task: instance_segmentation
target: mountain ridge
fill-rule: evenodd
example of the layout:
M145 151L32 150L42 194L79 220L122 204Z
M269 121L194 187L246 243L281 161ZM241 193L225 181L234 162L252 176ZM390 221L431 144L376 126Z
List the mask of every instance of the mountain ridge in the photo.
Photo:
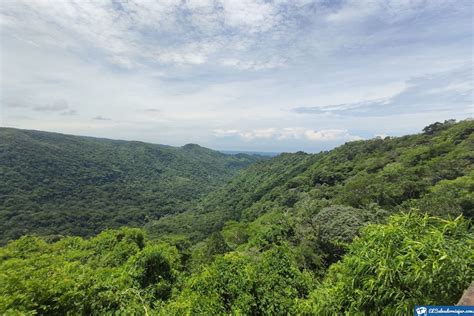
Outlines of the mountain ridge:
M0 217L2 221L2 241L11 232L10 239L25 233L56 234L71 233L83 236L97 233L103 229L127 225L135 226L144 224L148 219L183 211L192 207L195 201L232 178L239 170L263 157L245 155L231 156L196 145L177 147L134 141L116 140L10 128L0 128L0 174L3 180L0 185ZM13 232L17 227L24 225L24 230ZM35 223L25 224L26 216ZM112 216L114 222L108 222Z
M285 153L271 159L253 162L237 172L228 182L218 179L203 197L182 205L184 209L146 222L144 228L123 227L104 231L89 238L73 236L23 236L0 248L0 311L8 313L91 314L207 315L233 314L252 315L276 315L411 314L416 304L455 304L474 277L474 251L472 223L474 216L474 121L449 121L428 125L422 133L400 137L349 142L333 150L317 154ZM163 151L158 148L129 143L115 151L132 171L124 181L133 185L125 188L137 194L156 184L153 178L144 178L149 173L149 159L160 156L160 172L170 177L174 195L184 176L200 179L214 170L202 162L214 157L213 163L227 164L214 156L212 150L195 157L201 149L193 144L185 149L185 161L178 159L182 152L173 148ZM35 160L43 173L41 159L53 163L53 169L67 167L62 160L51 159L40 145L34 144L39 156ZM61 157L90 164L86 166L96 177L99 171L109 171L102 160L95 160L100 168L81 158L79 150L76 155ZM184 170L170 169L175 173L167 174L166 163L177 162ZM86 225L90 214L83 211L75 226ZM36 157L26 149L24 157L13 156L21 168L22 159ZM82 146L86 153L101 156L96 147ZM39 189L47 190L51 183L32 183ZM0 141L0 162L6 163L4 150ZM122 203L130 202L140 206L145 201L121 199ZM120 164L113 166L127 174ZM122 225L131 227L127 217ZM100 194L90 196L100 202ZM0 164L0 173L5 171L4 165ZM0 187L0 194L8 188ZM128 216L131 209L123 209Z
M328 151L316 154L298 153L286 153L252 165L245 169L222 188L206 196L200 203L200 212L183 212L174 217L169 216L147 224L149 233L158 237L164 232L182 233L196 240L202 239L213 231L221 229L227 220L241 220L250 222L262 215L273 210L292 212L299 204L319 202L318 209L331 203L357 208L368 208L372 204L392 212L397 210L415 207L434 215L445 215L450 212L457 214L463 213L468 217L474 217L474 200L468 191L473 189L474 177L472 165L474 144L474 123L471 119L455 123L448 119L443 123L435 123L427 127L422 133L397 137L376 138L369 140L352 141ZM440 204L435 207L429 204L436 200ZM431 190L441 191L436 193Z

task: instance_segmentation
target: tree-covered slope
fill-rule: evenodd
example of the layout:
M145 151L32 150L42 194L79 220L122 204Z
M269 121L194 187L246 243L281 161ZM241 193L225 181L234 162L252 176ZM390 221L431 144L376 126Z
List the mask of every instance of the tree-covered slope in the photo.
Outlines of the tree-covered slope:
M318 212L323 207L333 205L342 205L358 209L383 209L391 212L415 207L435 215L464 214L468 217L473 217L474 201L473 193L474 187L474 121L468 120L459 122L448 121L427 126L422 133L408 136L350 142L330 151L312 155L302 153L286 154L253 165L242 172L222 188L208 195L200 205L200 212L187 212L174 216L165 217L147 225L150 234L160 235L172 232L179 233L189 233L193 239L208 235L210 231L220 229L225 221L232 219L249 222L268 212L277 210L284 213L295 214L299 212Z
M260 161L243 170L240 174L232 179L228 184L204 197L196 208L182 213L166 216L157 221L153 221L148 224L149 235L160 236L171 234L185 234L193 240L201 240L222 227L226 220L238 220L242 211L248 208L268 194L273 189L306 170L316 156L300 152L295 154L284 153L270 160Z
M300 267L300 260L294 247L290 243L275 244L258 252L242 250L213 253L201 268L189 255L190 249L182 243L149 240L141 229L125 228L103 232L97 236L86 240L79 237L65 237L55 242L49 243L37 237L25 236L0 249L0 313L7 315L102 315L115 314L138 315L370 315L410 315L415 304L452 305L457 301L474 276L473 262L474 256L473 234L468 222L462 218L447 220L410 213L391 217L387 225L369 225L362 231L361 238L350 245L346 256L331 267L321 283L312 270Z
M195 208L148 223L145 230L125 228L106 231L90 239L69 236L52 239L25 236L0 248L0 313L78 314L197 315L348 315L358 314L405 315L412 313L415 304L454 305L474 278L473 191L474 121L448 122L429 125L420 135L352 142L330 151L312 155L301 153L287 154L252 164L229 182L200 200ZM194 151L198 147L186 146Z
M192 144L178 148L130 141L120 141L7 128L0 128L0 242L26 234L34 233L43 235L56 234L69 234L85 236L97 233L108 227L143 225L148 219L155 219L166 214L177 213L190 208L199 198L223 185L241 169L261 158L248 155L227 155Z

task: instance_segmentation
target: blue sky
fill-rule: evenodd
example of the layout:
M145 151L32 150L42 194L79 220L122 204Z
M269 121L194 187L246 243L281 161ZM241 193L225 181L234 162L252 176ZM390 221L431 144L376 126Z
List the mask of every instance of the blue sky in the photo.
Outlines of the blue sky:
M294 151L318 152L352 140L367 139L382 135L399 135L417 132L430 123L451 118L464 119L473 115L473 2L466 0L453 1L399 0L376 1L240 0L175 0L141 1L135 0L81 1L5 0L0 8L1 47L0 122L2 126L53 131L72 134L145 141L179 146L190 142L221 150Z

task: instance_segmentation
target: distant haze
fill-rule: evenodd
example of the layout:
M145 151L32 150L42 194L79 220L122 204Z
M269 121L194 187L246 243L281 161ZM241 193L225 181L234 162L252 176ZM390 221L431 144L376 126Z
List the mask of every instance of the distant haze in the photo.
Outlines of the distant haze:
M279 152L266 152L248 151L231 151L221 150L222 153L231 155L242 154L256 155L263 156L272 157L276 156L280 154Z

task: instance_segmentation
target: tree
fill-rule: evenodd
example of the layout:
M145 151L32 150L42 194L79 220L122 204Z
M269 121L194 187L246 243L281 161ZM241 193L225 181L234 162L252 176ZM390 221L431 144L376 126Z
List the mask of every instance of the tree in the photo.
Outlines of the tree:
M202 272L194 275L188 279L178 297L163 307L162 315L181 315L185 314L202 315L235 314L239 315L246 314L251 314L255 309L255 299L252 293L255 276L250 258L242 254L234 252L221 256L217 256L213 263Z
M206 247L205 253L208 257L212 257L218 254L223 254L229 251L230 251L230 249L221 233L222 232L214 232L209 238L207 242Z
M295 304L298 298L306 297L310 290L312 281L311 276L307 273L299 270L293 254L286 244L281 246L277 246L265 252L262 256L255 268L255 296L258 314L263 315L287 315L294 312Z
M316 235L319 248L323 250L326 254L326 267L332 263L338 261L345 251L345 247L358 235L360 229L364 226L371 223L380 223L388 216L387 212L379 208L375 205L369 206L364 209L357 209L349 206L333 205L322 209L319 213L312 218L313 228L316 232Z
M430 135L438 132L442 130L447 129L450 125L455 124L456 120L452 119L448 119L450 120L445 120L444 123L436 122L427 126L423 128L423 132L426 134Z
M450 305L455 304L474 277L474 236L469 226L469 222L461 217L451 220L447 220L411 212L411 213L392 216L388 225L370 225L363 229L360 238L355 240L341 262L332 265L323 284L312 293L310 299L301 304L302 312L318 314L352 314L356 313L375 314L405 315L411 313L415 304L434 305Z

